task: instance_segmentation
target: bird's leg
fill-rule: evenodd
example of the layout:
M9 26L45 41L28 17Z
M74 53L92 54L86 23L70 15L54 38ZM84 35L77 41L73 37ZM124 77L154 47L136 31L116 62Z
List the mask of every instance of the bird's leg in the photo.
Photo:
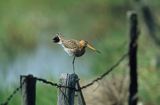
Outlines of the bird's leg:
M74 60L75 62L75 56L74 56L72 64L73 66L73 72L75 73Z

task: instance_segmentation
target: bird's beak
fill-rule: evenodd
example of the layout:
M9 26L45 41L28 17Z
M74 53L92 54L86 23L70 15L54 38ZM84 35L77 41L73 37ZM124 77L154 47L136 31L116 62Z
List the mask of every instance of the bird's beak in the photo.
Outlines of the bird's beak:
M96 53L102 53L100 51L91 46L92 45L87 44L87 47L93 50L94 51L98 52Z

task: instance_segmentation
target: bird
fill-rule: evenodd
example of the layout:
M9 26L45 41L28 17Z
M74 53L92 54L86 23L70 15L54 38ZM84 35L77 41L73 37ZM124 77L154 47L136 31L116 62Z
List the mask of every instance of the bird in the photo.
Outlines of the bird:
M61 33L57 33L55 37L54 35L53 42L58 44L62 46L64 50L69 56L73 56L73 60L72 63L73 67L73 71L75 74L75 69L74 65L75 59L76 57L80 57L85 54L86 50L87 47L94 51L94 52L101 53L100 51L96 49L87 42L89 41L81 40L69 39L65 39L63 35Z

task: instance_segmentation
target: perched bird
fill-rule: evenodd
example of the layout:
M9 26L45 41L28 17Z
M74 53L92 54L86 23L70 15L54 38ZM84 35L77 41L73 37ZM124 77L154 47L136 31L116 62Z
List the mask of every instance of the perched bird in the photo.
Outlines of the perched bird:
M85 52L85 48L87 47L96 52L100 53L101 52L97 50L89 44L88 43L87 41L83 40L77 41L79 40L70 39L66 39L59 33L58 32L54 38L53 37L53 42L59 44L64 48L65 52L67 52L69 56L73 56L74 57L72 62L73 66L73 71L75 74L74 66L74 62L76 57L78 57L82 56Z

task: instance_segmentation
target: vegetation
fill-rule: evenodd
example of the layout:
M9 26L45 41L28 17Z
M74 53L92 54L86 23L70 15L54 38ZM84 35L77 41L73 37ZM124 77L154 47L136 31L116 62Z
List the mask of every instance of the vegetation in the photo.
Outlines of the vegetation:
M56 32L61 32L66 38L85 39L91 43L103 53L101 54L92 53L89 49L84 56L76 60L77 72L78 72L82 82L86 82L86 78L90 80L103 72L117 61L118 58L125 53L128 49L129 36L128 35L128 21L126 16L126 12L134 7L133 3L126 0L87 0L83 1L79 0L41 0L37 1L29 0L0 0L0 14L1 12L0 21L0 84L1 88L0 91L0 103L6 99L19 84L19 75L24 74L31 73L38 76L43 76L47 78L53 77L57 81L57 76L59 72L59 66L63 65L63 68L68 69L72 68L69 62L71 57L66 58L67 56L61 49L52 43L52 38ZM160 57L159 53L160 49L154 44L152 39L148 35L147 29L140 14L140 24L141 34L139 38L138 59L139 87L139 93L140 101L145 105L158 105L160 102L160 85L159 80L160 70ZM57 89L46 85L38 84L37 87L37 105L56 104L57 96ZM128 70L127 65L127 61L126 61L112 73L118 78L123 76ZM157 20L159 20L159 0L155 0L149 3L156 16ZM19 92L11 101L10 103L14 105L19 105L21 100ZM46 62L38 52L40 47L43 47L48 50L40 52L40 54L44 54L49 62ZM29 65L31 65L38 64L31 70L25 71ZM24 63L30 55L34 62ZM44 70L35 71L35 69L43 67ZM34 56L39 57L39 61L34 60ZM17 64L17 59L23 59L19 64ZM112 80L112 75L105 79ZM53 64L50 59L56 59ZM16 70L21 67L25 70ZM62 56L62 60L58 60L60 56ZM54 72L50 72L55 68Z

